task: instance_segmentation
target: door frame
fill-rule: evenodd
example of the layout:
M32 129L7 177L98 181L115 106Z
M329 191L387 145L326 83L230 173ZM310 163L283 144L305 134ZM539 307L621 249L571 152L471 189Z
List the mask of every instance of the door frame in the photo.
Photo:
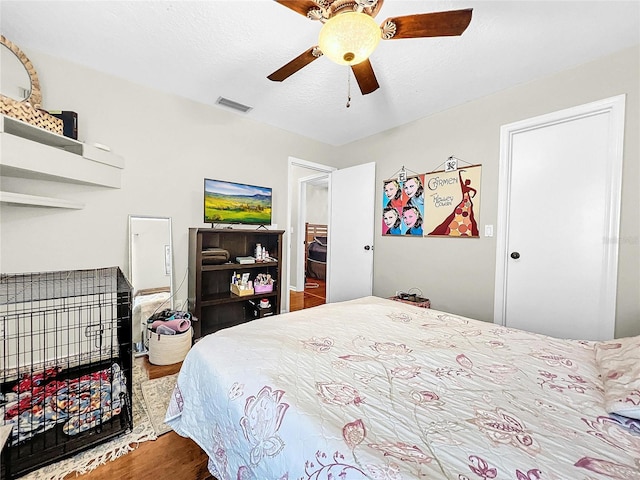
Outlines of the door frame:
M507 296L507 252L509 229L509 213L511 190L511 171L513 138L518 134L532 130L539 129L595 115L608 115L609 123L609 143L607 158L608 173L607 178L607 219L603 238L604 246L602 262L605 267L606 279L605 305L602 306L602 312L605 316L604 329L607 330L606 337L613 338L615 323L620 218L622 173L624 136L625 94L612 97L501 126L500 137L500 151L497 224L498 230L496 249L496 265L494 307L494 323L506 325L505 315Z
M290 312L290 281L292 276L291 267L291 255L292 223L293 205L291 191L294 183L293 174L293 167L299 167L306 168L310 170L318 172L318 174L328 174L329 192L331 187L331 178L330 173L338 169L337 168L322 164L301 159L294 157L288 157L287 182L287 227L284 235L286 248L286 267L283 281L286 288L281 289L285 295L284 301L282 303L283 307L282 312ZM302 207L298 206L298 214Z

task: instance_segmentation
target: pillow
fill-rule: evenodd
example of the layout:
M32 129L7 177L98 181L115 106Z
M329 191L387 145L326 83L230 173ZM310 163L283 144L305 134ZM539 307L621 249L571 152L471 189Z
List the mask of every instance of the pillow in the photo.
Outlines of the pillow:
M605 407L607 412L635 419L640 419L640 336L612 340L597 343L595 347L596 365L601 375L603 382Z

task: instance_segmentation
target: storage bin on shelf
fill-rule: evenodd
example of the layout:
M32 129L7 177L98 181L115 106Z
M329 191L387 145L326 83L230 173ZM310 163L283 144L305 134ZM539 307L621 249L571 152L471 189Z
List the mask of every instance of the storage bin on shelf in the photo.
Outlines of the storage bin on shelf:
M273 306L271 306L267 308L262 308L255 305L253 305L250 309L249 311L252 318L262 318L274 315L275 313Z
M245 296L254 295L254 289L252 288L246 288L242 289L237 286L239 285L233 284L230 285L231 289L231 292L236 295L241 296Z
M254 285L255 294L269 293L273 292L273 290L274 286L272 282L271 284L259 285Z

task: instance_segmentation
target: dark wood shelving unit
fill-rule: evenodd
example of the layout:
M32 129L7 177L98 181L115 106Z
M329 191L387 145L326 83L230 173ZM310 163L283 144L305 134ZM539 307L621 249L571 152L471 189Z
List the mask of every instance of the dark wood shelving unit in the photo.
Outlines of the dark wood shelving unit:
M231 270L237 270L238 266L240 266L247 270L257 268L263 268L266 266L273 266L279 264L276 262L257 262L254 264L249 264L227 263L219 265L202 265L202 271L208 271Z
M242 229L222 229L190 228L189 233L189 309L198 320L193 323L195 340L218 330L253 320L258 317L277 314L281 307L282 247L283 230L267 230L262 228L254 230ZM236 295L231 292L230 285L233 272L240 274L249 273L251 281L260 273L269 273L275 282L272 292L243 296ZM261 244L276 261L257 262L253 264L236 264L236 257L253 256L257 242ZM230 263L218 264L208 264L203 255L203 251L217 246L230 252ZM257 314L257 305L261 299L269 299L270 309L263 309Z

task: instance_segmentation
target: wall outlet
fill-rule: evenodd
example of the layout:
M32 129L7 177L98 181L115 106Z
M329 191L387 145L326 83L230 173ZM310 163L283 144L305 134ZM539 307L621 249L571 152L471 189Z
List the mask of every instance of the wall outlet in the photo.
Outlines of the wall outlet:
M493 225L485 225L485 237L493 237L494 230L493 229Z

